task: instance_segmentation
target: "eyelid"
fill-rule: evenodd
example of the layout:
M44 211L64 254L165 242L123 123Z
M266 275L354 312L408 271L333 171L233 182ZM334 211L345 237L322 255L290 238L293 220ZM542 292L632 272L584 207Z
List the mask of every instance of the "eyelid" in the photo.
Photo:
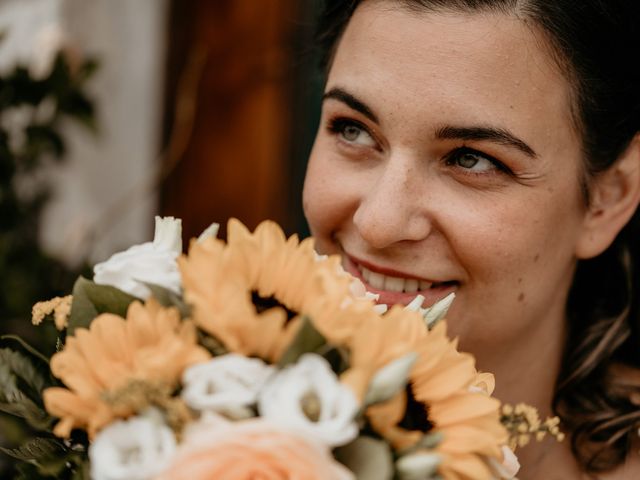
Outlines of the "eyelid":
M510 176L514 175L513 171L502 162L493 156L476 149L466 146L460 146L462 147L455 148L444 157L445 162L449 163L455 156L467 153L481 157L493 164L498 172L506 174ZM487 175L487 173L472 172L469 168L464 174L475 175Z
M380 142L376 136L366 124L353 118L341 115L337 115L328 119L326 127L333 135L337 135L341 133L344 127L350 125L356 126L369 136L376 145L376 148L379 149Z

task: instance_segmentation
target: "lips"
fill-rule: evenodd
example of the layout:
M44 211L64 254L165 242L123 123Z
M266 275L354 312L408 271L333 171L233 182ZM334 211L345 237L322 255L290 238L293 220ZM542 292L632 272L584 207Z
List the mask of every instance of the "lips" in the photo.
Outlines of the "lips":
M394 270L376 266L370 263L356 259L348 255L343 255L345 269L354 276L360 279L365 285L366 289L372 293L379 295L378 303L390 305L397 304L407 305L419 294L425 297L423 307L431 305L457 289L459 283L455 281L435 281L413 277Z

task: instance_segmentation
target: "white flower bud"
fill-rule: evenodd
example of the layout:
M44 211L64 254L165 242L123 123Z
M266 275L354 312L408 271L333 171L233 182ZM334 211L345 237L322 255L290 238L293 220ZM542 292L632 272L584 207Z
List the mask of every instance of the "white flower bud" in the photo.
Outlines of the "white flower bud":
M503 462L501 463L490 457L489 462L497 478L503 480L509 480L514 479L520 468L520 465L516 455L508 446L502 446L503 458Z
M421 308L425 298L424 296L419 294L408 304L405 306L405 310L419 312L424 312L428 310L429 309L423 309Z
M208 238L216 238L218 234L220 225L217 223L213 223L203 231L199 236L197 242L201 242Z
M428 327L431 327L444 318L446 315L455 298L455 293L452 292L444 298L435 303L433 306L427 309L423 313L424 318L426 323Z
M401 357L393 360L377 371L371 380L365 397L364 404L369 405L382 402L390 399L404 387L408 380L410 372L418 357L417 353L411 352Z
M396 467L399 480L425 480L431 478L437 471L437 469L441 462L441 458L438 454L432 453L424 453L420 452L403 456L396 461Z

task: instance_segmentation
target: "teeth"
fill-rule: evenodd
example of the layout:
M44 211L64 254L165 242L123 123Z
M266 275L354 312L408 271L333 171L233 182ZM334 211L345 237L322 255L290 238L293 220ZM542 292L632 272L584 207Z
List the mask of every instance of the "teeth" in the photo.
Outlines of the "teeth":
M385 290L395 292L402 292L404 288L405 280L401 278L387 276L384 281L384 286Z
M385 287L385 275L374 272L370 272L368 282L373 288L378 289L384 289Z
M364 281L375 289L396 292L415 293L419 291L430 289L434 283L426 281L413 279L406 279L384 275L376 272L371 271L364 267L359 266Z
M406 279L404 283L404 291L408 293L414 293L418 291L419 287L419 281L414 279Z

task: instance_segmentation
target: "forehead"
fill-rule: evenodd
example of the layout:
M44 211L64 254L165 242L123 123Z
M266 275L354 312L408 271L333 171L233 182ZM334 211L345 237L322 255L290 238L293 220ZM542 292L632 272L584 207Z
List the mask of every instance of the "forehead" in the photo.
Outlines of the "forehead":
M442 123L492 124L506 127L547 151L577 141L570 106L570 86L541 37L523 21L513 16L493 13L439 13L410 11L387 0L367 0L358 7L345 31L337 49L329 75L327 88L337 87L346 88L372 107L381 119L381 123L397 120L427 127Z

